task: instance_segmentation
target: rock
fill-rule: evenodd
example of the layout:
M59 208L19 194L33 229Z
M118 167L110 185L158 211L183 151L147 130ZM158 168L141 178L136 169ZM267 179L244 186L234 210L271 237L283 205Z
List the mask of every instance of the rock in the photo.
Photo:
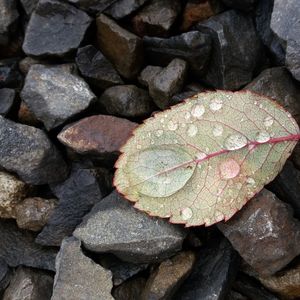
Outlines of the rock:
M173 59L177 58L181 58L189 63L189 67L193 73L197 76L202 76L204 72L210 56L211 46L211 37L207 34L196 31L191 31L177 36L173 36L169 38L143 37L147 58L151 64L165 66L170 63Z
M125 17L131 14L145 4L148 0L118 0L120 1L115 1L110 7L105 10L105 14L106 14L117 20Z
M102 187L98 185L98 179L94 169L91 167L78 164L74 164L69 177L64 181L60 183L51 185L52 191L59 200L58 204L51 215L48 222L36 239L36 242L42 245L53 246L59 246L65 237L71 235L76 226L81 222L84 215L88 213L95 203L99 202L103 197L104 191L101 190ZM102 177L99 181L103 180Z
M104 156L108 154L119 154L119 149L127 140L131 135L132 132L138 124L130 121L112 116L101 115L97 115L82 119L79 121L62 130L58 136L58 140L75 151L82 154L94 154Z
M9 286L4 293L3 300L24 300L28 299L33 300L46 300L51 298L52 292L53 278L47 273L39 270L22 267L19 267L16 271L12 278Z
M230 7L236 9L248 12L249 11L253 10L257 1L258 0L222 0L224 3L225 4Z
M97 40L101 51L113 64L121 75L128 79L132 79L137 75L141 68L143 63L143 49L142 40L135 35L119 26L117 23L103 14L102 14L96 19L97 27ZM119 47L115 47L116 44Z
M18 88L21 86L23 79L18 69L18 63L16 59L12 58L13 59L6 59L0 60L0 88L5 88L3 87L12 88Z
M75 49L79 47L90 24L92 19L84 12L75 8L75 7L66 3L56 0L40 0L36 8L32 14L24 36L23 50L27 55L37 57L53 56L62 57L72 53Z
M284 107L287 111L291 113L294 118L300 123L300 87L290 74L285 67L277 67L265 70L249 84L244 88L244 89L256 92L263 95L270 97Z
M141 277L138 277L131 280L127 281L113 290L113 296L115 300L129 300L127 299L134 300L138 300L142 299L140 298L146 283L146 279L145 279Z
M20 0L22 6L27 16L30 16L36 7L37 5L39 0Z
M13 0L0 0L0 45L3 46L8 45L10 41L10 36L16 28L17 23L19 15L17 8L17 1Z
M0 259L0 297L2 297L3 292L7 287L10 281L11 276L11 272L6 262L1 257Z
M4 89L0 89L0 115L4 116L8 114L12 107L13 106L16 94L14 90L12 89L6 88L2 88Z
M61 155L42 130L30 126L18 124L0 116L0 166L12 172L16 172L22 180L28 183L37 185L55 182L62 180L66 177L68 171L65 163Z
M25 199L15 207L15 212L17 224L19 228L25 229L33 231L40 231L49 219L54 209L57 205L57 199L43 199L39 197L33 197L31 198L27 198Z
M295 166L299 171L300 169L300 143L298 143L294 149L292 153L291 159L292 159Z
M53 271L55 267L54 264L55 263L56 249L43 247L34 243L35 235L28 231L23 231L19 230L14 221L10 220L0 220L0 232L2 240L0 251L0 257L4 259L9 266L14 267L20 265L24 265L30 267L44 269Z
M213 50L207 72L204 76L203 80L210 85L216 88L231 90L237 90L242 86L250 82L257 64L262 54L262 49L260 41L257 36L251 17L238 12L234 10L229 10L212 17L208 20L200 23L196 26L199 31L210 34L213 40Z
M58 300L67 299L78 300L82 299L97 300L101 299L110 300L115 299L111 296L112 282L111 272L103 268L95 263L89 258L83 254L80 247L81 243L73 237L64 240L61 246L61 248L56 259L56 272L53 291L52 300Z
M179 103L195 95L196 94L198 93L196 92L191 91L187 91L185 92L178 93L174 95L173 95L170 101L171 105L174 105Z
M102 1L96 0L67 0L71 3L74 4L84 10L88 11L88 12L93 14L97 14L102 12L113 4L119 0L100 0Z
M231 290L228 294L228 296L224 299L229 300L248 300L248 298L237 292L233 290Z
M272 193L265 189L256 196L239 212L230 220L225 223L219 223L218 227L229 240L233 246L250 266L261 275L271 275L278 271L288 264L295 257L300 254L300 222L292 217L292 212L287 205L282 202Z
M76 63L83 77L92 85L101 89L106 89L112 86L125 83L123 81L110 62L106 59L104 55L92 45L89 45L78 49L76 59Z
M132 21L133 25L133 29L136 34L140 36L148 35L149 36L164 36L168 35L181 10L181 5L180 1L176 0L152 0L149 4L145 6L133 17Z
M203 300L214 299L224 299L232 284L236 274L238 266L238 256L227 240L223 239L222 241L211 242L207 245L198 251L199 256L190 276L185 281L176 294L172 299L181 300L199 299Z
M86 216L81 224L74 231L73 235L82 241L84 246L89 250L97 253L106 252L113 253L121 259L125 261L137 263L146 263L160 261L174 254L181 249L182 243L186 233L179 227L168 223L164 220L151 217L137 210L115 191L94 206L90 213Z
M145 67L140 74L138 78L139 81L143 86L148 87L150 82L156 75L161 72L163 68L159 66L154 66L148 65L150 66Z
M163 109L167 108L170 104L170 100L173 95L181 90L183 86L187 72L187 63L180 59L173 59L170 64L154 77L152 81L150 81L149 86L149 92L155 103L159 108Z
M26 125L38 127L42 125L42 124L36 117L29 109L27 105L26 105L24 101L21 101L18 113L18 122Z
M286 44L286 64L295 79L300 80L300 24L299 20L300 8L300 3L296 0L290 0L283 2L278 0L274 0L274 5L271 20L271 28L276 35L281 39L283 44L287 43Z
M159 267L152 273L147 281L146 286L142 295L141 298L145 300L150 299L172 299L172 298L176 291L183 282L189 275L195 262L196 257L193 252L182 252L172 258L165 261L161 263Z
M28 56L19 61L19 70L20 70L22 74L26 76L29 71L31 67L32 66L36 64L47 64L42 62L45 62L41 59L40 59L29 57Z
M14 176L8 173L0 171L0 218L15 218L15 208L17 204L25 198L28 188L28 186L22 181L18 179Z
M104 106L107 112L112 115L131 118L132 117L144 117L151 114L154 106L151 98L148 92L144 90L133 85L120 85L106 89L97 102Z
M83 111L95 100L95 96L89 88L89 86L78 76L70 73L64 66L55 66L33 65L30 69L26 77L25 84L21 93L22 100L26 103L31 111L35 114L37 118L43 122L48 131L64 123L70 118Z

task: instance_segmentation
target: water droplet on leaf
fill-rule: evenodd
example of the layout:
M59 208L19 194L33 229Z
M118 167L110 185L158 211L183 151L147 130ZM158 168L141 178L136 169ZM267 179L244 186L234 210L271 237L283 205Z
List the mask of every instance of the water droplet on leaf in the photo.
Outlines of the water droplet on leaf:
M156 136L158 137L162 136L163 132L164 131L160 129L156 131Z
M260 143L262 143L266 142L270 140L270 134L266 131L261 131L257 133L256 137L256 141Z
M212 111L217 111L221 109L223 105L223 100L221 99L216 98L211 101L209 106Z
M225 140L225 144L224 144L226 149L229 150L235 150L243 148L247 143L247 139L244 135L238 134L230 134Z
M264 120L264 125L267 127L273 126L271 125L274 123L274 119L270 116L267 116Z
M214 126L213 131L213 135L217 137L217 136L221 136L223 133L223 127L220 125L218 124Z
M183 220L190 220L188 219L192 218L193 214L192 209L188 207L186 207L182 209L180 213L181 216Z
M197 153L196 157L198 160L202 160L208 156L203 152L198 152L200 153Z
M254 185L255 184L255 180L253 178L249 177L248 177L246 181L246 183L250 185Z
M192 108L191 113L193 117L197 118L201 118L205 111L205 107L201 104L195 104Z
M188 127L187 134L191 137L193 137L197 134L198 130L197 126L193 124L192 124Z
M168 129L172 131L174 131L178 128L178 124L173 122L172 120L168 122Z
M237 161L231 158L222 162L219 167L220 173L221 178L225 179L229 179L234 178L239 174L240 170L240 166Z

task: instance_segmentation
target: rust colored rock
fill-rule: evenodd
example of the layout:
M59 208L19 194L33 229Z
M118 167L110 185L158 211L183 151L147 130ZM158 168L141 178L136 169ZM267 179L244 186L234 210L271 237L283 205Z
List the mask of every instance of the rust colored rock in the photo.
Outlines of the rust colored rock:
M132 131L137 125L136 123L120 118L104 115L97 115L95 116L87 117L62 130L58 137L61 142L75 151L82 154L89 154L103 155L113 153L118 153L120 148L127 140L130 136Z
M33 197L31 198L27 198L16 206L15 210L16 218L17 223L19 228L25 229L33 231L37 231L41 230L48 220L50 216L57 204L57 199L45 199L38 197Z
M18 119L20 123L32 126L38 126L42 124L29 109L27 105L26 105L24 101L21 101L20 107L18 113Z
M251 267L262 276L269 276L280 270L296 257L300 254L300 223L297 219L293 218L293 213L289 206L280 200L272 193L265 189L256 196L239 212L230 220L225 223L221 223L217 226L229 240L233 246Z

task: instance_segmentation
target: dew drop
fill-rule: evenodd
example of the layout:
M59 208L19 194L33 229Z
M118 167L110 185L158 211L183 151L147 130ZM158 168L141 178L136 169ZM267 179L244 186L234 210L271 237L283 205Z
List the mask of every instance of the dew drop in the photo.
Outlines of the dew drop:
M231 134L226 138L224 144L225 142L225 148L228 150L235 150L243 148L247 143L247 138L244 136L240 134Z
M197 134L198 130L197 126L193 124L192 124L188 127L187 134L191 137L193 137Z
M159 137L163 135L163 130L160 129L156 131L156 136Z
M137 144L136 147L137 149L141 149L143 147L139 144Z
M205 111L205 107L203 105L199 104L195 104L192 108L191 113L193 117L197 118L201 118Z
M269 127L273 125L274 121L274 120L271 116L267 116L264 120L264 125L267 127Z
M196 157L198 160L202 160L208 156L203 152L200 152L196 154Z
M192 209L190 207L186 207L182 209L180 213L181 216L183 220L188 220L192 218L193 214Z
M266 131L260 131L262 132L258 132L256 136L256 141L260 143L262 143L266 142L270 140L270 134Z
M174 131L178 128L178 124L173 122L172 120L168 122L168 129L172 131Z
M225 179L229 179L234 178L239 174L240 170L240 166L237 161L231 158L222 162L219 167L220 173L221 178Z
M213 134L215 137L220 136L223 134L223 127L220 125L218 124L214 126L213 130Z
M255 184L255 180L251 177L248 177L246 181L246 183L250 185L254 185Z
M163 180L164 184L170 184L171 183L171 179L168 177L167 177Z
M262 110L263 106L262 104L261 104L259 104L259 108L261 108Z
M223 100L221 99L216 98L211 101L209 106L212 111L217 111L221 109L223 105Z
M188 120L190 119L191 115L189 112L186 112L185 115L185 119Z

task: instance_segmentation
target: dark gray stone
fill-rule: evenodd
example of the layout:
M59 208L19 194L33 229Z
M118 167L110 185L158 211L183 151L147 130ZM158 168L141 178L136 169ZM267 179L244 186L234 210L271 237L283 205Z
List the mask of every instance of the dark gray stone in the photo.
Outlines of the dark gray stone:
M139 82L144 86L147 87L149 86L149 82L161 71L162 71L162 67L158 66L154 66L148 65L150 66L145 67L140 74L138 78Z
M21 265L54 271L55 267L54 265L57 252L56 249L52 248L43 247L39 245L34 242L35 235L28 231L23 231L19 230L14 221L8 220L0 220L0 232L2 240L0 251L0 258L3 258L9 266L14 267Z
M111 272L103 268L84 255L81 250L81 243L73 237L64 240L56 259L56 272L53 291L52 300L58 300L67 299L78 300L82 299L97 300L103 299L107 300L111 300L115 299L111 296L112 282Z
M116 0L74 0L69 0L67 1L73 4L90 13L94 14L103 12L104 10L108 8L113 4L119 0Z
M182 228L169 223L164 220L151 217L137 210L115 191L94 206L91 212L86 216L81 224L74 231L73 235L82 240L83 244L88 250L99 253L104 252L113 253L121 259L125 261L136 263L146 263L160 261L174 254L180 250L185 234Z
M120 86L115 86L108 89L103 93L99 99L98 103L104 106L107 112L112 115L126 117L140 117L148 115L153 111L153 103L150 97L148 92L144 90L133 85L118 85Z
M146 279L142 277L136 277L134 278L129 280L125 282L121 285L115 288L112 293L115 300L129 300L127 299L134 300L141 300L141 296L146 284Z
M172 96L171 100L170 101L171 105L174 105L179 103L182 102L188 98L189 98L195 95L196 94L198 93L194 91L186 91L184 92L178 93Z
M165 66L170 63L173 59L178 58L183 59L189 63L190 70L196 75L199 76L203 75L206 66L209 60L211 48L211 37L207 34L196 31L191 31L186 33L168 38L144 37L144 42L147 58L151 64Z
M105 10L105 14L107 14L117 20L125 17L131 14L138 9L148 1L149 0L119 0L112 4L109 8Z
M6 288L8 285L10 281L11 276L11 272L9 267L5 261L4 259L0 258L0 297L1 297L3 292Z
M74 164L70 176L63 182L50 186L53 192L59 200L58 206L53 211L48 222L36 239L36 242L43 245L54 246L59 246L64 237L71 235L76 226L81 223L83 216L88 213L95 203L99 202L103 197L103 193L99 185L95 170L87 166L82 166L79 164Z
M150 81L149 86L149 92L155 103L159 108L164 109L171 105L171 97L182 89L187 73L187 64L184 60L180 59L175 59L170 62L170 64L160 72Z
M210 34L213 40L213 49L207 73L203 77L204 81L216 88L231 90L236 90L251 81L253 74L263 50L261 46L261 42L256 34L255 28L251 17L233 10L229 10L212 17L206 21L200 23L196 26L199 31Z
M44 184L61 181L67 176L67 167L61 155L42 130L30 126L18 124L5 118L0 115L0 166L8 170L9 171L17 173L23 181L35 185Z
M27 15L28 16L30 16L37 5L39 0L20 0L21 4Z
M223 3L232 8L237 9L244 11L249 11L253 10L257 1L258 0L222 0Z
M0 89L0 115L4 116L8 114L12 107L14 103L14 100L16 95L15 90L7 88L2 88L4 89Z
M195 264L191 274L182 285L173 300L193 300L197 299L206 300L220 300L225 298L235 278L238 267L238 256L227 240L224 239L220 242L215 242L211 243L197 251L199 256Z
M51 300L53 281L53 277L47 273L39 270L22 267L19 267L14 274L12 278L9 286L4 293L3 300L28 300L26 299L35 300Z
M62 124L70 118L86 109L95 98L95 96L90 89L86 82L78 76L69 72L69 65L47 66L37 64L31 67L26 77L25 84L21 93L21 97L38 119L43 122L48 131Z
M22 85L23 78L18 69L18 60L16 59L3 59L5 60L0 60L0 88L5 88L3 87L12 88L18 88Z
M83 77L92 85L101 89L106 89L112 86L125 83L123 81L110 62L106 59L104 55L92 45L89 45L78 49L76 59L76 63Z
M61 57L66 55L78 48L84 37L86 31L90 24L92 19L84 12L75 8L74 6L57 0L40 0L35 10L32 14L26 30L23 46L23 49L26 54L30 56L40 57L47 56L56 56Z

